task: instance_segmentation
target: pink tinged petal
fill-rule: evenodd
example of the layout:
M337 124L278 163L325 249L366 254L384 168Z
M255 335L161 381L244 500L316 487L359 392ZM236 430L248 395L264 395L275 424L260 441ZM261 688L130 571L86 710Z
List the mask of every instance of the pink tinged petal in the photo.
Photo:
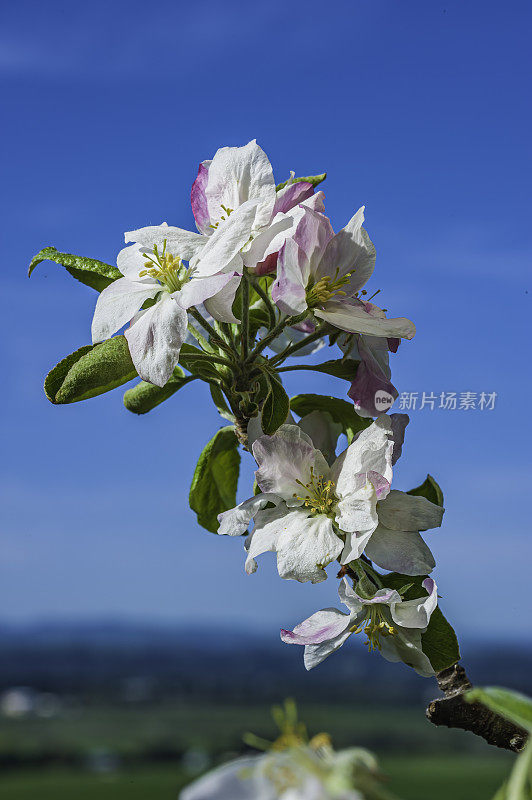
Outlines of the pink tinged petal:
M187 313L170 294L165 293L162 299L149 308L140 311L133 319L130 326L125 332L132 360L141 379L161 387L166 384L179 360L179 352L187 334Z
M350 615L344 613L335 608L328 608L317 612L301 623L295 626L293 631L281 629L281 640L288 644L297 644L301 645L318 644L333 638L344 632L350 621Z
M362 226L364 219L364 207L361 207L343 229L330 240L324 253L319 270L319 276L332 275L338 270L340 277L350 272L352 276L349 284L349 294L353 294L363 287L371 275L375 266L376 254L375 248L366 232Z
M262 263L267 257L276 253L280 250L286 240L289 233L293 228L293 221L291 217L283 215L278 219L274 219L270 225L255 236L247 248L243 251L242 256L245 265L252 269L254 269L258 263Z
M220 535L239 536L245 533L251 521L259 510L263 508L269 503L279 504L280 500L276 495L270 494L260 494L247 500L235 507L218 515L218 520L219 524L218 533Z
M444 509L421 496L410 495L398 490L392 490L388 495L378 506L379 521L387 528L392 530L413 531L419 531L441 526Z
M210 226L210 218L208 208L207 198L205 192L208 180L208 169L211 161L204 161L199 166L197 177L192 186L191 193L191 204L194 217L199 231L205 235L211 235L213 230Z
M305 646L304 655L304 665L307 670L312 669L333 653L340 648L349 637L352 632L349 627L336 637L317 645L309 645Z
M375 472L391 484L392 476L391 462L393 446L391 439L391 423L388 415L381 415L368 427L361 432L353 442L338 458L332 468L332 479L336 485L336 492L339 497L348 497L354 488L358 488L355 484L355 477L362 473Z
M384 569L411 576L425 575L433 570L435 566L435 561L431 552L419 533L415 531L408 531L390 530L379 523L365 547L365 555L378 566Z
M315 449L310 438L296 425L285 424L272 436L261 436L252 445L252 451L259 468L255 474L258 485L262 492L272 492L282 497L289 506L302 506L302 499L297 499L306 493L303 485L310 481L312 467L316 476L323 475L326 479L331 471L321 451Z
M374 417L381 413L382 408L377 408L376 403L377 399L382 398L386 399L390 396L390 404L398 397L398 393L396 389L390 381L379 377L370 371L365 363L361 362L358 367L355 379L351 384L350 388L347 394L353 400L355 411L362 417Z
M147 226L137 230L125 232L125 242L135 242L143 247L152 249L155 244L161 248L165 239L167 243L166 248L168 252L187 261L198 255L204 246L206 241L205 237L199 234L162 223L156 226Z
M328 577L323 568L337 558L344 544L334 532L331 519L323 515L310 516L307 511L294 508L286 518L276 544L278 570L281 578L305 582L320 583Z
M243 204L234 211L227 220L221 223L208 240L194 265L197 270L198 276L204 277L228 270L233 266L233 262L241 249L248 241L251 235L256 211L256 201L250 201Z
M429 624L431 616L437 606L438 600L436 583L432 578L426 578L422 585L428 594L427 596L411 600L398 602L391 607L391 613L393 621L404 628L419 629L425 630Z
M193 277L183 286L181 290L175 293L175 298L184 309L203 304L209 298L221 291L232 278L231 274L226 273L204 278L197 278Z
M384 605L391 606L395 603L397 603L401 601L400 595L396 590L387 588L380 588L372 598L360 598L360 602L365 606L378 605Z
M283 312L290 315L296 315L305 311L307 307L306 294L306 285L308 281L308 261L304 253L294 240L289 239L278 254L277 278L271 288L272 299Z
M289 211L297 205L311 197L314 192L314 188L312 184L304 181L300 181L295 183L289 184L276 193L276 199L274 209L274 213L285 212Z
M257 208L256 227L266 226L271 220L276 197L275 186L272 167L264 152L254 140L242 147L223 147L217 151L209 167L208 181L205 190L211 220L217 221L224 212L221 208L222 204L236 211L238 207L248 200L257 200Z
M427 656L423 653L422 649L421 632L418 630L406 629L401 628L397 633L392 636L381 637L381 646L380 653L387 660L393 662L402 662L414 669L418 674L424 677L430 677L434 675L434 670Z
M401 456L405 437L405 429L409 422L409 418L407 414L400 414L397 413L389 415L392 426L393 452L392 461L392 467Z
M320 190L315 194L314 194L306 200L301 203L301 205L310 209L317 212L324 213L325 209L324 201L325 197L324 192Z
M241 321L233 314L232 308L239 285L241 281L241 276L237 274L232 277L219 292L204 301L205 309L216 321L236 324Z
M294 239L306 255L310 265L310 271L313 276L318 275L320 261L329 241L334 237L334 232L329 219L324 215L306 206L301 206L304 212L294 235Z
M304 416L300 421L299 426L311 439L315 448L321 451L329 463L335 460L335 454L338 438L342 432L342 425L335 422L329 413L316 410Z
M97 343L110 337L131 320L148 298L152 298L161 290L161 286L155 282L148 283L131 281L127 278L121 278L112 283L102 291L98 298L92 323L92 342Z
M369 313L365 308L365 304L348 298L342 301L338 300L331 300L325 303L322 308L316 308L314 312L315 316L321 318L339 329L354 333L367 334L381 337L394 336L410 339L415 335L415 326L411 321L405 318L380 319Z
M277 267L278 253L271 253L262 261L256 264L253 271L255 275L259 277L270 274L276 271Z

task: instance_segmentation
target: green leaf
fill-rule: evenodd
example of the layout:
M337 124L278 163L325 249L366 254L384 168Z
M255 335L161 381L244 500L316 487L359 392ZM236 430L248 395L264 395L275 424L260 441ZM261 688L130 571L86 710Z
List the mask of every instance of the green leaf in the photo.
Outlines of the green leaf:
M532 733L532 699L520 693L503 688L497 687L485 687L483 688L475 688L467 693L466 698L468 702L480 702L494 712L502 716Z
M327 173L322 173L322 174L311 176L292 178L290 178L276 186L276 191L279 191L289 184L300 182L306 182L310 183L315 187L325 180L327 176Z
M211 396L216 407L220 415L221 416L234 424L235 418L226 401L224 394L217 384L210 383L210 388Z
M429 659L436 673L455 664L461 657L457 638L453 628L446 619L438 606L432 614L427 630L422 635L422 650ZM395 589L398 591L408 584L406 592L402 595L404 599L411 600L426 596L427 592L421 585L427 576L406 576L399 573L391 573L382 577L387 588Z
M306 370L315 371L330 375L339 378L351 381L355 378L358 366L360 362L352 359L335 359L319 364L292 365L287 367L283 367L278 370L281 372L300 370Z
M190 507L196 512L199 524L210 531L216 533L218 529L218 514L235 506L240 460L240 454L238 448L238 441L231 425L219 430L206 446L200 456L194 474L190 490L189 499Z
M352 404L339 398L314 394L300 394L290 399L290 406L292 410L301 417L316 410L324 411L329 413L335 422L339 423L348 440L348 445L352 442L356 434L363 430L371 424L373 420L369 418L362 418L356 413Z
M164 387L159 387L144 381L139 382L138 384L125 392L123 399L124 405L129 411L140 415L148 412L169 398L185 385L195 379L195 376L186 376L183 370L178 365L174 370L172 375Z
M123 277L117 268L104 262L93 259L60 252L54 247L50 246L43 249L33 257L28 270L28 278L37 265L46 260L53 261L63 266L76 279L86 285L100 292L114 281Z
M82 401L109 391L135 378L137 373L130 356L125 336L117 336L96 345L83 347L64 359L52 369L45 380L45 394L55 404L67 404Z
M424 482L419 486L407 492L408 495L420 496L424 497L435 504L443 507L444 503L444 498L443 493L439 485L433 477L429 473Z
M282 384L277 378L270 374L267 374L268 386L268 391L262 408L261 421L262 428L265 434L272 435L286 421L290 408L290 401Z

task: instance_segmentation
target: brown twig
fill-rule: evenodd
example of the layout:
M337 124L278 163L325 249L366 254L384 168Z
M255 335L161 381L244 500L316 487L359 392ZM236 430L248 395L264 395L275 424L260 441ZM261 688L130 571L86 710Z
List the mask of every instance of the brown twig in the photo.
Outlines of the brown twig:
M524 747L528 736L527 731L493 712L478 702L468 703L464 696L472 687L464 668L458 663L453 666L444 670L436 675L439 687L445 695L441 698L435 699L429 705L426 711L427 718L435 725L461 729L469 731L482 738L491 745L516 752L520 752Z

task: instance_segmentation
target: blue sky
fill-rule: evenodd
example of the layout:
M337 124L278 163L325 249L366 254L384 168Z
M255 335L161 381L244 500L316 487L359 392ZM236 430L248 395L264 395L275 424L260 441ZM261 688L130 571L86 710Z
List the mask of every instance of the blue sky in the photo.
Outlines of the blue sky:
M186 502L196 455L220 423L203 386L194 383L150 415L136 418L123 409L120 391L74 406L53 407L42 394L42 377L62 357L88 341L95 294L52 264L43 264L29 283L25 270L32 255L45 245L114 263L125 230L163 221L192 228L188 196L199 161L212 156L218 146L243 144L255 137L268 153L278 178L327 171L326 203L334 225L340 228L361 204L366 204L367 228L378 250L373 289L382 288L383 304L395 315L413 318L419 333L393 357L394 380L400 391L494 391L499 394L494 411L413 411L396 486L407 490L432 472L444 488L447 508L443 529L427 535L435 554L443 607L463 637L522 637L529 610L531 543L529 530L530 428L526 414L532 387L528 367L531 239L530 216L530 3L469 0L370 0L235 2L30 2L23 0L0 10L0 71L3 109L2 200L4 279L1 501L0 617L6 620L106 616L184 621L277 630L336 600L336 580L312 587L278 580L272 559L264 556L254 577L244 575L242 544L200 530ZM345 393L346 384L305 372L286 381L291 392ZM240 495L248 496L251 464L246 465Z

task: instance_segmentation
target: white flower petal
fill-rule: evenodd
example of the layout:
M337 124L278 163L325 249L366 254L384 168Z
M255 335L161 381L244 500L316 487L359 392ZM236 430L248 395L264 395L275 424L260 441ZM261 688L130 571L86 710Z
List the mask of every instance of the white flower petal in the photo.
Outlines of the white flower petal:
M131 281L127 278L121 278L112 283L102 291L98 298L92 323L92 343L100 342L110 337L132 319L146 300L155 296L162 289L158 283L143 283Z
M149 308L141 311L137 314L124 334L128 342L131 357L139 375L142 379L161 387L165 385L178 362L180 349L187 335L187 313L170 294L165 293L162 299Z
M149 226L125 233L125 242L135 242L144 247L152 249L155 244L161 247L166 239L166 251L187 261L198 255L208 240L201 234L172 226L162 223L161 225Z
M421 536L417 531L409 531L389 530L379 523L365 547L365 555L381 568L412 576L417 575L426 575L434 569L435 563L433 555Z
M362 431L352 443L338 458L332 468L332 479L336 485L336 492L339 497L347 497L357 487L356 476L362 473L374 472L383 477L389 484L392 479L392 472L391 461L393 449L393 443L391 439L391 424L388 415L381 415L368 427Z
M241 280L241 275L234 275L221 290L211 297L205 300L204 304L207 311L213 318L220 322L232 323L236 324L240 322L233 313L232 308Z
M392 618L396 624L407 628L426 629L430 621L431 616L436 607L438 602L437 591L437 586L434 580L427 578L422 584L428 593L428 596L393 604L391 607L391 612Z
M334 638L317 645L309 645L305 646L304 657L304 665L308 671L316 666L342 646L344 642L348 639L352 632L349 627L345 631Z
M345 540L345 545L340 558L340 564L346 564L357 559L362 555L369 540L373 532L372 530L361 533L353 532L346 533Z
M278 537L276 545L278 569L282 578L315 583L325 580L327 576L323 568L337 558L344 544L334 532L331 519L323 515L309 516L305 510L294 509L286 518L284 526Z
M254 573L257 568L256 557L266 552L275 551L278 538L286 524L286 521L292 512L288 509L284 503L280 503L277 507L270 509L260 510L256 512L255 525L254 529L248 538L246 544L248 553L245 564L245 569L248 574Z
M362 304L355 302L347 301L331 300L325 303L322 308L314 308L315 316L325 320L336 327L349 332L373 335L381 337L396 337L410 339L415 335L415 326L410 320L403 318L382 319L366 312Z
M209 772L184 788L179 795L179 800L276 800L277 796L272 784L259 774L257 768L264 757L263 755L241 757Z
M185 309L203 304L207 300L219 292L232 280L232 276L227 273L204 278L197 278L193 277L185 283L180 291L175 293L175 296L180 305Z
M326 479L331 470L321 452L315 449L309 437L297 425L284 425L272 436L262 436L255 441L252 447L253 454L259 467L255 474L257 482L262 491L275 493L284 499L288 506L297 506L302 504L301 497L306 497L307 493L304 485L311 481L311 467L316 477L323 475Z
M338 438L342 432L342 425L335 422L329 413L316 410L302 417L299 423L300 428L310 437L315 448L321 451L330 464L335 458L335 452Z
M376 493L373 485L370 481L366 481L338 501L336 508L335 520L339 528L346 533L357 533L362 535L373 532L377 526L378 522Z
M256 211L256 201L251 200L238 207L226 221L222 222L209 239L200 254L198 259L193 262L198 277L206 277L224 271L234 270L234 260L243 246L248 242L252 232Z
M397 490L391 490L387 497L378 503L379 522L389 529L403 531L419 531L441 526L444 510L443 508L431 502L424 497L411 495Z
M145 253L146 249L141 245L135 243L124 248L118 253L117 260L117 267L123 275L133 281L147 283L155 283L154 279L150 277L139 278L139 272L145 269L145 264L147 257Z
M309 262L304 252L293 239L288 239L280 251L277 263L277 277L271 289L272 299L284 314L296 315L301 313L307 309L306 286L308 282L309 268Z
M219 514L218 517L219 524L218 534L222 535L237 536L241 535L245 533L251 521L257 512L269 503L279 504L280 500L276 495L270 494L259 494L241 503L235 507Z
M275 184L272 168L267 156L254 139L253 140L243 147L223 147L217 151L210 165L205 190L211 221L218 221L224 213L222 206L233 209L233 213L245 202L251 199L257 201L257 210L256 227L266 226L271 220L276 199Z
M250 244L242 253L244 264L250 268L255 267L257 263L261 262L266 259L268 255L278 252L282 247L285 242L295 230L295 225L293 217L288 214L280 214L273 220L271 224L255 236Z
M429 677L434 675L434 670L427 656L423 653L422 649L421 632L418 630L404 629L402 628L392 636L382 636L380 642L381 646L380 651L381 655L387 660L393 662L397 662L401 661L411 667L420 675L424 677Z

